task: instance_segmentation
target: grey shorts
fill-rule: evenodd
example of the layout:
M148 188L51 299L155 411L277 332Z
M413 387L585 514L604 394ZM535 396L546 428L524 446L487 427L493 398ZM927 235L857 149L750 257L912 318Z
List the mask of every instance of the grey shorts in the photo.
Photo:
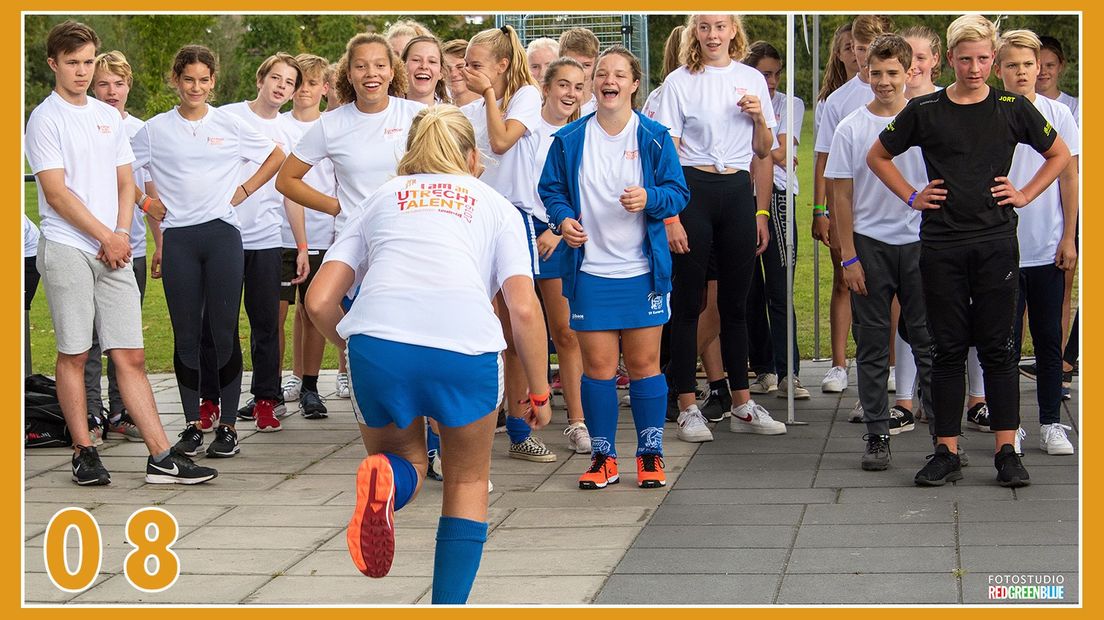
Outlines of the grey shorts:
M92 254L43 238L39 243L36 263L47 299L56 337L58 351L63 354L74 355L86 352L91 348L94 327L104 352L111 349L142 349L143 343L140 293L131 267L111 269Z

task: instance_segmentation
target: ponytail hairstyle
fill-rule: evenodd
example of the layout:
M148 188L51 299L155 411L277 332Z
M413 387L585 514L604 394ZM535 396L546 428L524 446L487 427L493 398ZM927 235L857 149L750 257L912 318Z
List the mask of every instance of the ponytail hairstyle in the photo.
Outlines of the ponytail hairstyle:
M519 89L526 85L538 86L529 69L526 49L521 43L514 28L508 25L501 27L482 31L472 37L468 46L481 45L486 46L496 60L508 59L509 63L505 75L505 88L500 109L504 114L512 97Z
M683 42L680 54L680 61L687 66L691 73L699 73L705 70L701 45L696 36L698 21L701 15L689 15L686 27L683 33ZM738 61L746 55L748 43L746 32L743 26L741 17L736 14L729 14L736 35L730 41L728 50L730 58Z
M853 24L849 22L838 27L833 36L830 46L830 55L826 65L821 87L817 97L817 101L825 101L829 95L841 86L847 81L847 72L845 64L840 57L843 43L844 35L850 36Z
M609 56L620 56L626 59L629 64L633 80L639 84L642 80L643 74L639 59L627 48L619 44L615 44L600 53L595 62L592 75L592 79L603 59ZM631 103L632 109L636 110L638 106L638 99L640 95L640 87L633 93Z
M478 152L473 128L470 122L458 108L450 104L442 104L424 108L414 117L407 139L407 150L399 162L397 169L397 175L428 174L444 174L471 175L468 165L468 156L473 150Z
M683 35L686 25L678 25L672 29L664 44L663 53L662 76L663 79L681 65L680 56Z
M542 77L542 98L543 96L543 89L547 89L552 85L561 69L565 67L573 67L578 69L583 72L585 80L585 69L579 62L569 57L560 57L549 64ZM581 102L579 102L574 111L567 119L568 124L580 118L581 106Z
M753 43L750 47L747 55L743 58L742 63L753 68L757 68L758 63L765 58L777 60L784 66L784 62L778 50L768 42L760 40Z
M355 103L357 99L356 92L348 76L349 67L354 50L363 45L376 44L382 46L386 51L393 74L388 92L390 96L403 97L407 89L407 78L404 64L394 52L385 37L376 33L361 33L354 36L348 41L346 49L338 64L336 76L336 90L340 101L344 103Z
M439 103L451 103L451 99L449 95L445 84L446 80L447 72L445 68L444 51L441 41L435 35L420 35L410 39L407 43L402 53L402 59L404 68L412 46L418 43L431 43L435 45L438 51L441 75L435 86L435 95Z
M932 55L937 58L937 62L933 66L931 72L931 80L934 82L941 74L941 68L943 59L942 50L942 41L939 35L935 31L928 27L923 25L914 25L903 30L899 33L902 38L919 38L928 41Z

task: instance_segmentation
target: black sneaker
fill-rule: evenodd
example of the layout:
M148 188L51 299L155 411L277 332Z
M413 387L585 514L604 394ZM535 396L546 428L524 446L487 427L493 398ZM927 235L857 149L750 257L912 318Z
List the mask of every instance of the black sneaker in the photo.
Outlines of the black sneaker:
M254 414L253 410L255 405L255 399L250 398L245 405L238 409L237 414L237 419L250 421L254 420Z
M224 425L220 425L215 432L215 438L208 447L206 452L208 457L223 458L228 458L233 456L239 452L239 447L237 439L237 434L234 428Z
M994 464L997 470L997 480L1002 487L1022 487L1030 484L1030 478L1014 448L1011 444L1004 444L994 458Z
M175 450L170 450L170 455L159 463L155 462L152 455L147 460L145 482L153 484L198 484L215 478L218 474L215 469L197 465L188 457Z
M966 415L968 427L984 432L992 432L990 426L990 416L987 404L983 402L975 405L968 410Z
M957 452L960 462L962 468L969 466L969 458L966 450L964 449L963 444L965 437L960 435L958 442L958 448ZM938 446L937 436L932 435L931 438L933 446L933 449Z
M175 450L189 457L195 456L199 453L204 441L202 432L197 423L191 423L178 435L180 439L174 447Z
M863 439L867 441L866 449L861 461L861 468L866 471L883 471L889 468L891 458L890 443L890 435L865 434Z
M1019 366L1019 370L1020 374L1027 378L1031 380L1037 380L1037 364L1033 362L1029 364L1024 364Z
M72 459L72 480L82 486L91 486L106 485L110 483L110 474L103 465L96 449L89 446L82 446Z
M702 403L700 410L707 421L712 422L720 422L728 415L732 407L731 394L720 390L710 390L706 397Z
M936 448L934 454L928 456L928 462L916 475L914 479L915 484L921 486L942 486L947 482L954 482L963 478L959 456L950 452L946 445L940 443Z
M322 419L328 417L328 411L321 396L316 392L303 389L300 398L301 415L307 419Z
M896 435L903 432L912 431L915 427L915 420L911 411L905 407L896 405L890 408L889 413L890 418L888 424L890 435Z

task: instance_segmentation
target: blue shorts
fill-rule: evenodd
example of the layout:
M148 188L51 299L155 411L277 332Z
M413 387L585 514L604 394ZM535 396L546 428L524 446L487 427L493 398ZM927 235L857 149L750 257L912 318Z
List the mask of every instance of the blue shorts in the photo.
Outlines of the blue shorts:
M531 268L535 279L540 274L540 265L536 242L536 237L538 233L535 232L535 226L539 221L519 208L518 212L525 226L525 233L531 260Z
M393 423L400 428L406 428L419 416L429 416L445 427L461 427L480 419L498 408L503 396L503 374L501 356L497 353L470 355L434 348L396 342L359 334L349 337L347 351L354 414L358 422L372 428L380 428Z
M670 293L660 294L652 291L652 274L648 273L629 278L609 278L592 275L580 271L576 276L575 298L570 302L570 327L577 331L605 331L653 327L665 324L670 319Z
M562 264L563 256L567 248L566 242L561 239L560 243L556 247L548 260L541 258L539 260L539 273L535 275L537 280L561 279L562 275ZM535 237L538 237L548 230L547 224L533 217L533 221Z

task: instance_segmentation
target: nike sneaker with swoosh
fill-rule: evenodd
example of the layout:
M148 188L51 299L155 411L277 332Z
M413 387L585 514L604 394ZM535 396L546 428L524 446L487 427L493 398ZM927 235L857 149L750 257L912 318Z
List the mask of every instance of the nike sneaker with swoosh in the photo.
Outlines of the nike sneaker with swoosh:
M197 465L188 457L173 448L168 457L160 462L155 462L152 455L147 460L145 482L152 484L199 484L217 477L218 473L215 469Z
M730 431L737 433L748 433L768 435L786 434L787 429L784 423L774 420L766 409L757 404L752 399L742 405L733 407L730 419Z
M72 480L82 486L91 486L106 485L110 483L110 475L102 463L95 447L85 446L79 448L79 452L72 457Z

